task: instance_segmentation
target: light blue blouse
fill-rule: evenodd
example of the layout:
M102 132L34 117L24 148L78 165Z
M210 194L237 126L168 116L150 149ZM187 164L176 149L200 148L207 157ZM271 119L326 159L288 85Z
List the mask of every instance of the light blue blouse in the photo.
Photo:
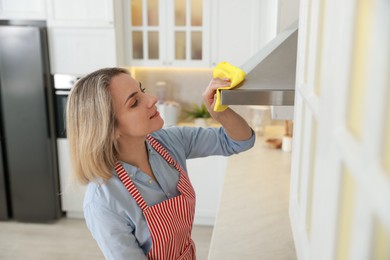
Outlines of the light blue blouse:
M147 259L146 254L150 251L152 243L148 227L141 210L120 180L116 174L106 182L92 182L88 184L84 200L84 214L87 225L92 235L97 242L106 259ZM226 134L223 128L171 127L157 131L152 134L167 150L170 154L182 167L187 172L186 159L202 157L213 155L222 155L227 156L244 151L252 147L255 141L255 136L252 130L252 137L245 141L234 141ZM149 155L149 161L158 182L154 181L138 168L126 163L121 163L147 204L151 206L178 195L177 186L180 174L173 168L147 143Z

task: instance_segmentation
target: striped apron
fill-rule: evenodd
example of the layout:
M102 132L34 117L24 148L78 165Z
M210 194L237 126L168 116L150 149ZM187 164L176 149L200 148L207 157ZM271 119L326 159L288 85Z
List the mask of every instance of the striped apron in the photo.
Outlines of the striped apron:
M131 195L136 201L143 212L150 231L152 242L152 247L148 255L148 259L169 260L179 259L182 260L191 260L196 259L195 252L195 244L191 238L191 234L194 216L195 206L195 192L186 173L182 168L170 155L164 147L160 144L152 136L148 135L147 140L156 151L173 167L180 173L177 189L181 194L173 198L164 201L153 206L148 206L142 197L139 192L119 161L115 164L115 169L119 177Z

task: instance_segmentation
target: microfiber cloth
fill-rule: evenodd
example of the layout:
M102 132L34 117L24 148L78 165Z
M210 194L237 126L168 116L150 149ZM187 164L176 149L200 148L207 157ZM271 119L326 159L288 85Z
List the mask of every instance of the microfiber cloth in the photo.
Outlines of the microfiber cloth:
M214 68L213 73L213 77L222 79L227 78L231 79L230 80L230 86L222 87L217 89L216 93L217 95L214 107L214 111L219 112L221 112L225 110L229 106L225 105L221 105L221 90L225 90L235 88L239 84L245 79L246 73L242 70L239 68L232 65L227 62L221 62Z

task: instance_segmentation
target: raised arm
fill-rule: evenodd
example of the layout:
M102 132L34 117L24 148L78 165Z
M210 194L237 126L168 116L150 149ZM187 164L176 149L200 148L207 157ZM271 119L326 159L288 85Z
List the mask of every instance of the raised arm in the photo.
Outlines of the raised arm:
M208 86L204 91L202 95L205 104L212 117L222 125L229 136L231 138L234 140L240 141L249 139L252 135L252 131L250 127L246 121L232 109L228 108L222 112L217 112L213 111L215 99L216 90L221 87L229 86L231 80L225 79L213 78L210 82Z

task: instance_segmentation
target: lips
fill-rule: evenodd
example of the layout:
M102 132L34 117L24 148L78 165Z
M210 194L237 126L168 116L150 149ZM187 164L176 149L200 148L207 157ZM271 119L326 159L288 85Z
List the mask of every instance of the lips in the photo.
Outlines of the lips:
M157 111L149 118L152 119L156 117L159 116L159 112Z

